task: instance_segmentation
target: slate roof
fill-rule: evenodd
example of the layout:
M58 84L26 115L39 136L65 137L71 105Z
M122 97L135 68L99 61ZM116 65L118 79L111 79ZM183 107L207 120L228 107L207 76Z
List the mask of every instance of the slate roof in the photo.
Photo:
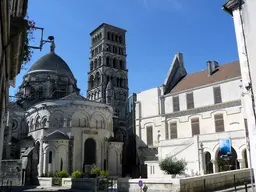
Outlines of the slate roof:
M215 73L210 76L208 76L208 71L206 70L201 71L186 75L171 91L170 93L174 93L187 90L190 89L210 84L229 79L242 76L241 75L239 61L236 61L221 65Z
M45 135L45 139L50 140L56 140L60 139L69 140L68 134L67 136L65 133L64 133L57 130L51 133L46 136Z
M74 77L72 72L67 64L61 57L56 54L52 52L50 52L42 57L32 65L28 72L29 73L37 71L51 71L71 77Z

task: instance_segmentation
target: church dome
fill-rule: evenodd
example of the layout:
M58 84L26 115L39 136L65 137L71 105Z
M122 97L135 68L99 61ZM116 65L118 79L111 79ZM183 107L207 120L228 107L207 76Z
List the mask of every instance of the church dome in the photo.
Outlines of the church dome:
M53 72L67 76L72 77L74 77L72 72L66 62L59 56L53 52L51 52L43 56L37 61L32 65L28 72L28 74L30 73L37 72L41 72L45 71L49 72Z

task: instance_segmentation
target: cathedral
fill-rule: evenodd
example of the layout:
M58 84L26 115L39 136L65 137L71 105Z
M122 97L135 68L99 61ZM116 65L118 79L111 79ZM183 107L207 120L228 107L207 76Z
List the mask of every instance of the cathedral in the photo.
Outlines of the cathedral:
M3 159L20 159L22 163L22 178L26 178L26 182L33 182L37 176L41 176L48 175L54 172L63 170L71 173L77 170L88 173L92 166L109 171L110 175L117 176L122 176L122 164L126 163L123 159L123 150L126 138L125 117L126 102L128 94L128 71L126 65L126 59L125 30L104 23L91 32L90 70L88 73L88 88L86 98L80 95L80 90L77 86L77 81L74 76L68 65L60 56L56 54L54 40L51 40L51 47L50 52L42 57L32 65L24 77L16 95L17 100L11 103L8 116L9 122L5 132Z

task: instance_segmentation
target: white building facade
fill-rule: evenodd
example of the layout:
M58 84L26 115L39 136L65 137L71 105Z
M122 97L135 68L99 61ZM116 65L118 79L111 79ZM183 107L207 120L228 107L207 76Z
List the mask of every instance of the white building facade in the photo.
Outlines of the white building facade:
M232 157L230 169L235 169L247 167L247 157L245 137L245 127L241 104L241 89L240 91L241 77L239 63L238 61L218 66L218 62L212 61L207 61L207 70L191 74L187 74L184 66L182 53L180 53L175 56L167 77L163 86L144 91L137 94L136 111L136 123L137 149L141 159L147 164L147 177L161 177L165 174L159 168L159 162L166 157L174 157L178 159L184 159L188 163L187 167L186 174L191 176L216 172L227 169L220 164L219 145L220 140L230 139L232 147Z
M256 69L255 65L256 59L255 53L256 47L256 24L255 20L256 14L255 10L256 8L256 2L252 0L229 0L223 5L223 9L229 13L233 16L237 45L240 64L241 70L242 82L243 100L244 116L247 120L248 124L248 133L247 138L248 144L248 148L251 152L251 163L254 170L254 177L256 174L256 127L255 120L256 116L255 107L256 77L255 75Z

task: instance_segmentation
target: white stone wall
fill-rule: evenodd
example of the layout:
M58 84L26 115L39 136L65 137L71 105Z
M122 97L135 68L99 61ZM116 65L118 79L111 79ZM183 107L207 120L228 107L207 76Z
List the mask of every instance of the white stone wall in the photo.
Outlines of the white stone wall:
M204 152L210 152L213 164L215 165L215 160L218 149L220 139L226 139L230 138L232 142L232 146L235 150L240 161L243 162L242 151L246 148L245 139L244 121L243 117L241 103L240 77L221 82L191 90L184 91L177 94L170 94L159 97L158 87L138 93L136 107L136 123L137 147L143 146L147 146L147 126L153 126L153 146L158 148L158 159L160 160L168 156L174 156L178 159L184 158L188 163L186 173L189 175L196 175L200 174L200 166L204 166L200 161L199 144L203 142L204 148ZM148 176L159 177L164 175L154 161L148 161ZM214 115L216 114L222 114L224 121L224 132L216 133ZM166 140L166 128L168 128L168 134L170 138L170 122L177 122L177 139L170 139ZM192 137L192 132L191 119L195 117L199 118L200 135ZM221 86L221 91L222 103L214 106L214 98L213 87L215 86ZM193 91L194 101L194 109L187 110L186 93L189 93ZM180 110L179 112L173 112L172 96L179 96ZM154 174L152 174L152 166L154 166ZM218 171L216 166L214 171Z
M242 83L243 101L244 113L244 117L247 118L248 124L249 138L250 144L249 144L251 151L251 157L252 167L256 170L256 138L255 117L255 104L252 103L252 97L255 101L256 94L255 96L256 90L256 78L255 76L256 68L254 64L256 61L255 51L256 47L256 24L254 21L256 15L255 10L256 6L256 2L252 0L245 0L242 4L242 8L233 10L233 15L237 44L239 58L240 62L241 72L243 82ZM245 89L249 87L249 83L251 83L251 89ZM252 90L254 94L253 96L251 90ZM256 173L254 170L254 176Z

